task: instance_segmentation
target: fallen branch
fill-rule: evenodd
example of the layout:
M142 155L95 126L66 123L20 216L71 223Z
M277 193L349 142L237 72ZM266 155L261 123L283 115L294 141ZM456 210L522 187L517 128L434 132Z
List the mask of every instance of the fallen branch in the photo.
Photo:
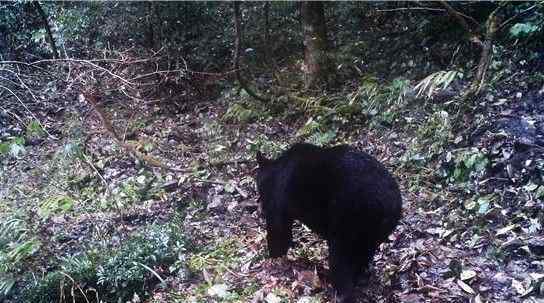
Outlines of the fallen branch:
M94 111L98 116L101 122L103 127L119 146L120 146L124 149L135 158L148 165L161 168L167 170L185 173L194 171L191 169L180 169L168 166L160 161L160 160L149 155L144 154L139 151L133 146L123 141L115 131L110 121L106 117L105 113L103 111L98 105L97 98L95 94L89 93L82 93L79 98L90 104Z

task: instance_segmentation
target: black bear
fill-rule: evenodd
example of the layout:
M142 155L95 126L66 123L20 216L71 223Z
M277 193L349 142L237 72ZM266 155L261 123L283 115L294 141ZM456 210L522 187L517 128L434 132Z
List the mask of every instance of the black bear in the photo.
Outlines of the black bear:
M348 146L338 146L330 148L323 148L309 144L299 144L294 145L275 160L267 159L258 151L257 156L258 165L256 182L260 196L260 201L266 223L268 250L271 258L279 257L286 254L292 240L292 224L295 219L300 221L327 241L329 248L329 258L330 278L336 292L337 302L346 303L355 302L354 287L361 272L366 269L380 243L384 242L394 229L401 216L401 195L397 182L381 163L371 156Z

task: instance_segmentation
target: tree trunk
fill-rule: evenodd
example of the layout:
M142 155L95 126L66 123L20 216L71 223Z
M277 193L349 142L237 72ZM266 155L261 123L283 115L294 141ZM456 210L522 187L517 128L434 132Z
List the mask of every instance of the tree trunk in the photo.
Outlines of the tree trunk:
M482 89L485 85L486 76L492 57L492 50L495 37L499 27L499 20L496 14L498 10L498 8L490 14L487 20L486 25L486 29L485 38L482 47L481 55L476 74L472 82L466 91L464 93L462 98L466 100L474 97L479 95Z
M31 2L39 15L41 19L44 28L46 32L46 38L48 42L50 45L53 55L55 59L59 58L59 54L57 48L56 43L52 34L51 28L46 14L42 7L38 1Z
M241 46L242 42L241 40L242 36L241 29L241 25L240 2L234 0L233 5L234 12L233 17L235 33L235 46L233 62L233 69L235 70L235 74L240 85L250 96L260 101L265 102L269 100L267 98L257 94L256 92L252 90L241 74L240 69L240 62Z
M483 45L481 56L477 71L476 76L473 82L476 87L477 85L477 92L479 92L484 85L485 77L488 68L491 61L493 44L498 26L498 20L497 16L493 14L489 18L486 28L486 34L485 39Z
M305 88L315 88L326 81L327 76L330 71L329 64L329 60L327 54L327 46L326 27L324 13L323 2L314 2L306 1L301 4L301 9L303 25L305 56L304 60L305 64L304 70L305 76Z
M263 10L264 18L264 33L263 37L264 41L264 49L265 55L264 59L265 63L270 64L271 54L270 34L269 15L270 2L269 1L265 1Z
M154 34L155 30L154 27L153 20L155 16L154 11L154 2L151 1L147 3L147 30L145 34L145 44L146 44L148 48L153 49L155 45L155 39Z

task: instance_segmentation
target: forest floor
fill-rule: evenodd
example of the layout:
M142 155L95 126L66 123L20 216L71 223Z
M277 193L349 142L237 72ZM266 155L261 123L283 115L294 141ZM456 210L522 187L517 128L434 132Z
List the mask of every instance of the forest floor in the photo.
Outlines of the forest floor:
M40 246L30 259L30 269L43 274L57 267L58 260L88 250L119 246L131 235L149 225L178 221L190 246L181 258L185 262L173 272L159 266L153 269L164 281L155 285L145 302L329 302L333 296L327 279L326 244L300 225L296 227L294 248L290 249L287 260L270 260L266 258L265 230L259 212L254 181L254 148L258 147L275 154L295 141L307 117L268 117L252 123L233 123L222 119L230 101L221 99L190 105L175 113L162 110L156 106L136 109L117 104L106 108L115 126L129 142L175 166L193 168L188 172L178 172L144 166L115 144L92 111L80 104L68 108L60 115L50 120L49 129L56 129L57 140L38 138L25 142L24 150L16 157L4 158L1 163L0 199L6 202L0 207L3 219L20 212L27 212ZM539 188L529 184L514 187L507 176L491 175L478 181L481 187L493 184L489 195L470 196L462 187L448 186L432 177L433 166L403 165L399 160L406 154L416 137L399 129L352 124L342 129L334 142L350 144L373 155L391 169L401 185L404 203L402 220L393 234L376 255L369 275L362 280L358 288L360 302L542 302L544 270L543 245L541 241L542 199L530 194ZM538 145L544 133L544 104L533 97L524 103L513 103L515 91L487 117L495 122L478 128L481 139L473 147L493 137L486 147L500 145L522 158L515 160L527 166L529 161L540 163L542 148ZM525 149L512 151L519 138L529 134L533 139ZM71 157L77 147L81 149L83 157ZM530 132L522 128L530 121ZM498 128L507 125L505 132ZM496 185L503 180L507 185Z

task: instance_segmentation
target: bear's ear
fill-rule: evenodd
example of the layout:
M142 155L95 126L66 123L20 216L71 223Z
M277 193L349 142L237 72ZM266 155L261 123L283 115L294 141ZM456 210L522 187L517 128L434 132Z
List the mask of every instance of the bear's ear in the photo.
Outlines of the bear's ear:
M259 166L263 166L271 161L265 157L260 151L257 151L256 155L256 159Z

